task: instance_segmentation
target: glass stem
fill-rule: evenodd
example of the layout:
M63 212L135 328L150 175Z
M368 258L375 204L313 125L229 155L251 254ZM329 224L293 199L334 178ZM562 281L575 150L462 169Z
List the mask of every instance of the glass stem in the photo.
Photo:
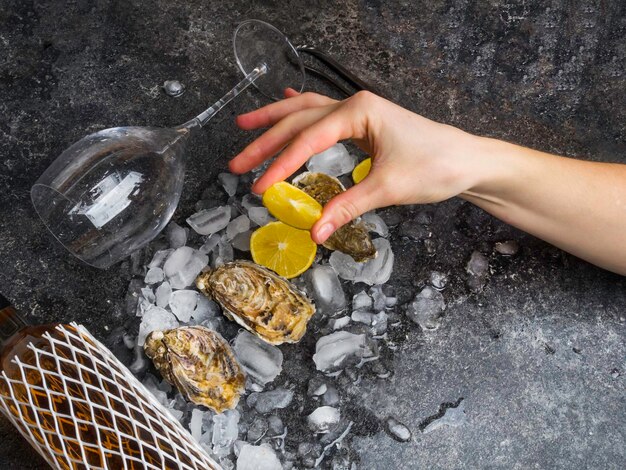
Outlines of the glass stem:
M197 116L177 128L180 129L187 129L191 130L195 128L201 128L228 103L255 81L258 78L267 72L267 67L264 63L253 70L233 88L211 106Z

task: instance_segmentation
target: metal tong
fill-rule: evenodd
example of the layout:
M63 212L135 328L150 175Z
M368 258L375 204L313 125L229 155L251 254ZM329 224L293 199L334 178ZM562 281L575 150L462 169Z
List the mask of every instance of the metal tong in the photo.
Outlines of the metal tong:
M301 54L305 53L314 57L326 66L342 80L340 80L323 70L304 64L304 67L307 72L325 79L347 96L351 96L358 91L365 90L369 91L381 97L386 97L377 88L361 79L348 69L326 53L319 50L311 46L305 45L295 48Z

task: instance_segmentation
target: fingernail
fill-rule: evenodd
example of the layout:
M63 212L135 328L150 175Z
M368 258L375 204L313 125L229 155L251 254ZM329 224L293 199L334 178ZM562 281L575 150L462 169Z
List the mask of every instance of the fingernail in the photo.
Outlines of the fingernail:
M334 229L333 225L331 223L327 223L323 225L322 225L318 231L317 232L318 240L319 238L321 243L322 243L333 233Z

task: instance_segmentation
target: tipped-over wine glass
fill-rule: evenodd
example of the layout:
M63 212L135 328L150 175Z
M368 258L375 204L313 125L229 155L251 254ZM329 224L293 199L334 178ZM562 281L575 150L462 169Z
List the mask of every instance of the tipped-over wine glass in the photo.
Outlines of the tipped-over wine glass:
M64 151L42 175L31 189L31 198L36 211L52 234L74 255L86 263L99 268L106 268L123 259L155 238L168 223L178 204L183 186L185 161L184 152L188 138L207 123L223 107L251 84L264 94L274 99L280 99L285 88L290 87L301 92L304 82L304 68L296 49L280 31L267 23L257 20L247 20L238 26L232 39L237 64L246 77L214 104L194 118L179 126L171 128L143 127L117 127L103 130L84 137Z

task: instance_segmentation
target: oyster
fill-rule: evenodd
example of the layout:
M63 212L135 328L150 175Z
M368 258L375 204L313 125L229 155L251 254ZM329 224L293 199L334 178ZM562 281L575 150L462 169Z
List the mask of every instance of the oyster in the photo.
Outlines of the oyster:
M225 410L235 408L245 387L245 376L230 347L221 335L207 328L200 326L190 326L161 331L153 331L147 336L144 346L145 354L152 359L156 367L167 381L177 387L180 392L195 404L203 405L219 413Z
M327 239L323 246L329 249L340 251L349 255L357 262L362 262L375 257L377 253L367 228L362 222L352 221L338 229L332 236ZM338 179L322 173L305 172L295 178L292 182L295 186L301 189L319 202L323 207L335 196L346 190Z
M222 307L225 315L270 344L277 344L298 342L304 334L309 320L315 312L315 308L308 298L289 282L263 267L247 261L235 261L201 274L195 281L201 292L217 301Z

